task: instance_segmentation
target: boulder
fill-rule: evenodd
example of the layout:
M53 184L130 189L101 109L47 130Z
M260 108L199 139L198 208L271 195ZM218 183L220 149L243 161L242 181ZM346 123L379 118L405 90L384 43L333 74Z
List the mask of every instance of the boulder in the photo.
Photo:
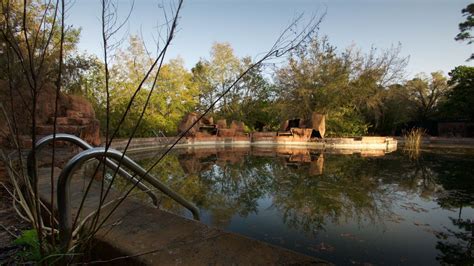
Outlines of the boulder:
M221 128L223 129L218 129L218 136L221 137L234 137L236 134L236 130L234 129L229 129Z
M81 118L86 118L95 119L95 113L93 108L91 104L84 98L79 96L73 95L69 95L68 98L69 107L68 109L72 111L76 112L80 119ZM75 118L73 117L75 116L70 116L71 117Z
M178 133L180 134L184 132L189 128L193 125L192 124L196 122L198 118L198 114L193 112L192 112L185 115L182 120L178 126ZM198 123L190 129L187 134L189 136L194 136L197 131L198 133L199 127Z
M205 133L209 135L215 135L217 131L216 126L212 117L202 117L201 120L196 123L194 127L189 130L187 136L190 137L196 137L199 132ZM178 133L181 133L186 131L192 124L196 122L199 117L198 113L192 112L185 115L178 126Z
M236 132L243 133L245 130L245 124L243 122L239 121L237 121L233 120L230 126L231 129L235 129Z
M319 133L320 138L324 138L325 132L325 115L323 114L319 114L313 111L310 122L310 127Z
M200 122L205 125L214 125L214 122L213 117L203 117L201 121Z
M217 121L217 125L216 123L218 129L226 129L227 127L227 121L225 119L221 119Z
M294 141L306 141L310 140L312 133L313 130L312 129L300 128L292 128L291 131Z
M88 125L85 126L81 128L81 130L79 134L80 137L89 143L95 146L97 146L101 144L100 135L100 124L99 120L95 119L91 119Z
M289 124L289 120L285 120L281 125L280 127L280 131L288 131L289 129L288 130Z

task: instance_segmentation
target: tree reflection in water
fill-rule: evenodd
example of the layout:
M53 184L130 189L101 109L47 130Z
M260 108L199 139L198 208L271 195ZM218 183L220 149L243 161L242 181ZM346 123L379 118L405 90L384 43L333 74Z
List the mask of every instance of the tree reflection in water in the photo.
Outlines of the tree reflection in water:
M410 204L409 199L417 197L427 202L433 202L444 210L472 208L474 200L474 181L469 170L474 161L472 156L451 156L447 154L436 154L424 152L418 158L411 158L399 152L387 154L372 153L350 154L340 154L336 151L327 151L303 149L243 147L239 148L191 148L177 151L173 156L169 156L160 166L153 169L152 174L162 179L186 198L197 204L199 208L207 214L212 225L226 227L237 217L249 217L263 211L259 205L262 198L271 198L271 208L279 214L283 223L289 228L315 237L330 224L354 224L375 225L379 227L390 226L406 219L395 212L401 208L408 212L418 212L421 208ZM473 263L473 231L472 218L459 217L450 218L451 223L443 225L445 229L424 229L433 233L438 242L433 244L439 252L433 256L441 263ZM162 207L185 216L186 211L166 197L162 202ZM152 159L143 159L140 163L146 167L152 163ZM418 226L418 222L408 223L412 227Z
M445 155L445 159L441 161L437 156L430 154L430 160L435 162L433 167L434 171L444 173L438 177L438 182L443 185L444 191L435 199L441 207L447 209L457 209L457 217L449 217L453 227L446 227L446 231L436 234L437 240L436 248L442 253L436 258L443 264L474 265L474 217L463 214L463 208L472 208L474 204L474 186L472 170L472 161L467 158L456 156Z

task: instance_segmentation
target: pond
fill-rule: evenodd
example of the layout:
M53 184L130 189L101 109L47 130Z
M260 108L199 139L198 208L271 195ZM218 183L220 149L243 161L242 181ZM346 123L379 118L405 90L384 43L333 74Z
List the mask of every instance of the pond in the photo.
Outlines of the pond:
M474 263L474 172L474 153L457 153L452 150L424 151L416 158L399 151L386 154L374 153L343 154L335 151L281 148L193 148L176 151L151 171L154 175L163 180L200 208L204 223L338 264L410 264L427 265L444 263L469 264ZM161 203L162 208L191 218L190 214L172 201L165 198ZM132 155L145 167L151 166L156 158L155 153Z

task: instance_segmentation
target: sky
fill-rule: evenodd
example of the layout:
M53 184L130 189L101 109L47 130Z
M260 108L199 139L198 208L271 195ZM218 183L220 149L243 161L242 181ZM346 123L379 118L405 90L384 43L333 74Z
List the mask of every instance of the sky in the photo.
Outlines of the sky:
M458 32L458 25L463 19L461 10L473 1L466 0L278 0L185 0L179 22L177 34L167 55L167 59L180 57L184 60L186 68L191 69L200 58L209 58L210 48L214 42L229 42L234 49L236 55L240 57L249 56L256 58L269 49L285 27L297 16L303 12L306 18L325 13L324 19L320 26L319 34L328 36L330 43L341 51L349 46L354 45L366 52L372 47L382 50L401 44L401 55L410 57L407 69L407 77L411 77L421 72L430 73L434 71L443 71L445 75L456 66L461 65L474 66L474 62L465 61L474 50L474 45L455 41L454 38ZM100 0L76 0L67 12L66 24L82 28L81 38L78 48L82 50L102 56L100 22ZM149 50L153 50L161 24L164 22L163 7L168 7L169 0L135 0L131 15L124 28L117 38L130 34L137 34L143 37ZM130 9L132 0L118 0L119 19L125 19Z

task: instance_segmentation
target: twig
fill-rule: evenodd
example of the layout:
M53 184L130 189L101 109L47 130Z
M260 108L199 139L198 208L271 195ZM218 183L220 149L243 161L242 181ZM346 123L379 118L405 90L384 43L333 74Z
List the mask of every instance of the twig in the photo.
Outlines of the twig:
M14 238L16 239L20 236L18 236L13 233L6 227L2 224L0 222L0 227L1 227L9 234Z

